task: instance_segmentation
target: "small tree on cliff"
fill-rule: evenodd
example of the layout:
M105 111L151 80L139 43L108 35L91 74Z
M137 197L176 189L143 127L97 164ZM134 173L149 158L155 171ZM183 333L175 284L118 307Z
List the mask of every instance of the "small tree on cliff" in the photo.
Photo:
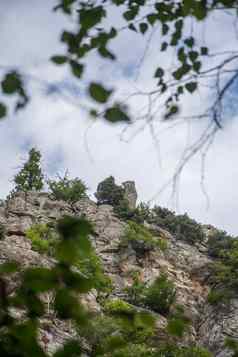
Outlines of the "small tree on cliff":
M14 192L25 191L23 192L34 191L39 191L43 188L44 184L44 177L42 172L40 163L41 157L41 153L34 148L33 148L29 151L29 155L28 159L20 171L14 178L15 187Z
M115 207L119 205L120 203L124 198L124 189L120 186L116 185L115 180L113 176L110 176L103 181L98 184L97 191L94 196L97 198L99 204L107 204L111 205Z

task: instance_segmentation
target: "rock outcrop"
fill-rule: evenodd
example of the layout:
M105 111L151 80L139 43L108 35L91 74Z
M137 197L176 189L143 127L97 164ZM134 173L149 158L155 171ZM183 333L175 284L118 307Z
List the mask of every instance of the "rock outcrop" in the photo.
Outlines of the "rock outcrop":
M27 201L24 194L18 193L9 202L0 205L0 223L4 225L7 233L5 239L0 242L0 263L10 260L15 260L26 266L49 266L52 262L48 256L39 254L31 249L31 243L25 236L25 232L32 224L51 222L66 214L79 216L83 214L94 223L96 234L92 239L96 251L103 261L105 271L112 279L114 286L113 296L123 296L125 287L131 284L131 271L139 271L142 280L149 283L164 270L174 282L177 288L176 301L185 307L185 312L192 322L192 327L189 334L186 338L193 343L197 343L209 349L215 357L227 357L232 355L224 347L224 338L228 336L238 340L238 299L231 301L230 306L218 311L206 302L210 287L208 283L209 266L212 262L207 253L205 244L190 245L177 240L168 232L164 231L164 235L167 241L167 248L164 252L160 250L156 250L146 255L143 259L137 256L135 251L130 247L122 250L118 247L126 225L115 216L112 207L108 205L97 205L89 199L84 199L76 203L73 208L65 202L54 201L45 193L28 193ZM53 351L74 333L69 325L58 320L49 318L42 325L41 341L47 351ZM132 182L126 182L124 186L130 200L131 207L135 207L137 197ZM97 301L96 294L92 292L84 298L88 306L96 311L100 311L101 307ZM162 316L159 323L162 330L166 324L166 319Z
M123 182L122 185L124 189L124 196L125 198L128 202L129 208L132 210L136 208L137 197L138 197L136 189L135 182L133 181L125 181L127 182Z

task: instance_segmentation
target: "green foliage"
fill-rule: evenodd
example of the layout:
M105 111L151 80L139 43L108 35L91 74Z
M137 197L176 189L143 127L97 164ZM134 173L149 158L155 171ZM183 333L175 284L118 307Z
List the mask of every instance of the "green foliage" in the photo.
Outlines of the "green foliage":
M211 257L216 258L222 258L223 254L227 251L231 249L233 244L233 240L234 238L230 236L224 231L218 230L213 229L213 233L209 235L208 244L208 253Z
M186 241L191 244L195 244L196 242L200 242L204 240L205 236L202 226L193 219L189 218L187 214L181 215L176 215L172 212L165 208L162 208L156 205L152 210L152 216L149 222L157 224L163 228L168 230L170 233L174 234L177 239Z
M28 156L29 156L28 160L27 161L23 166L19 173L14 177L15 188L14 191L19 192L17 191L22 191L26 192L31 191L41 191L44 185L43 178L44 178L42 172L40 165L41 155L39 151L38 151L34 148L32 148L29 152Z
M231 338L227 337L225 340L225 347L229 349L229 350L233 352L232 357L238 357L238 342L235 340Z
M104 271L103 266L101 260L96 254L95 250L92 248L90 253L85 257L82 257L82 259L79 259L77 263L75 265L80 271L82 273L90 279L94 279L94 287L98 290L96 291L101 292L110 293L113 289L112 282L110 278L104 274Z
M87 188L85 184L78 178L73 179L69 179L67 172L64 176L65 177L60 177L56 180L48 180L49 190L50 193L55 200L62 200L68 202L72 204L84 197L86 197L86 192Z
M189 330L190 320L185 316L183 307L179 305L178 304L172 314L170 314L168 321L167 330L170 335L182 338L185 332Z
M237 295L238 289L238 243L237 239L228 236L222 232L218 233L216 236L218 237L217 241L214 237L209 238L210 243L209 244L210 254L218 259L211 265L212 271L212 275L210 279L210 283L214 287L208 297L208 301L213 304L228 304L229 300Z
M158 237L153 236L147 228L132 221L128 221L123 237L122 236L120 245L123 247L124 246L128 246L129 243L135 251L138 256L143 256L148 252L155 249L155 248L164 249L166 248L166 244L165 241Z
M59 242L57 248L57 255L58 259L53 267L47 268L26 268L21 271L19 265L13 264L2 265L0 271L1 296L0 303L0 316L1 320L0 331L0 349L2 354L7 357L48 357L47 353L43 351L38 342L38 330L39 328L38 319L44 317L45 313L45 307L39 295L43 292L53 292L55 297L53 308L58 317L62 319L69 319L81 327L87 323L88 315L80 302L79 295L76 299L76 294L82 294L90 291L94 282L72 269L72 264L78 257L79 251L81 256L87 255L90 248L90 242L87 236L92 233L92 228L89 222L84 219L64 216L58 223L57 227L59 238ZM53 356L68 357L75 355L79 355L81 349L77 341L71 339ZM7 285L9 274L14 274L18 272L18 278L19 284L14 294L8 292ZM25 317L21 322L11 314L12 308L17 308L25 311Z
M97 188L97 193L96 191L95 196L97 199L99 204L108 204L114 206L118 206L120 202L124 199L124 189L120 186L116 185L114 177L110 176L100 183L99 184Z
M137 306L144 305L145 294L146 288L146 284L140 280L142 279L139 278L139 273L137 272L133 272L133 284L125 288L125 293L126 291L128 301L132 304Z
M6 230L5 226L2 224L0 224L0 240L3 240L5 238Z
M145 203L140 203L136 208L133 213L133 217L131 219L137 223L139 224L143 224L146 220L147 221L149 222L151 218L151 211L149 205Z
M120 332L123 336L123 339L129 342L139 343L143 343L151 339L154 335L155 323L155 319L152 314L145 311L137 311L137 309L123 300L118 298L116 299L110 300L105 303L105 310L106 314L115 318L120 328Z
M161 274L147 289L146 293L145 294L145 304L154 311L167 316L173 303L175 302L176 296L176 292L175 287L172 281L168 280L167 276L165 274Z
M58 240L56 232L48 225L46 224L35 224L25 232L27 238L31 240L32 244L32 249L39 252L40 253L46 253L50 255L53 255L55 250L55 246L56 246Z
M212 354L208 351L206 349L195 346L187 347L179 347L175 345L169 344L166 345L159 349L159 351L155 353L155 357L212 357Z
M212 305L216 305L225 304L227 307L230 300L232 296L231 291L223 287L224 288L218 289L212 289L209 293L207 299L208 303L209 303Z

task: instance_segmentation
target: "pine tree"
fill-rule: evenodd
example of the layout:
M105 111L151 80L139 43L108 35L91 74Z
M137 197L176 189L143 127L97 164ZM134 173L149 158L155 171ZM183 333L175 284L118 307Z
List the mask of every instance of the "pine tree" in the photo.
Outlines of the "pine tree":
M18 192L21 191L25 192L32 191L39 191L43 188L44 184L44 180L43 182L44 177L41 168L40 163L41 157L41 153L34 148L32 148L29 152L29 157L27 161L23 166L19 173L14 177L15 187L14 192Z

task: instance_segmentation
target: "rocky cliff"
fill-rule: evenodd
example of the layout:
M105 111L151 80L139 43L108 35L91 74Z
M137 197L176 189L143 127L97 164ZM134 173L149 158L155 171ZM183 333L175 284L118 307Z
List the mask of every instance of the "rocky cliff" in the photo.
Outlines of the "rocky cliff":
M224 339L228 336L238 340L238 299L233 299L230 303L229 308L219 309L207 303L207 297L210 289L209 284L209 269L212 259L208 256L206 242L191 245L178 240L171 234L158 226L150 227L156 236L159 236L166 240L167 246L166 250L156 249L148 252L141 257L136 252L130 244L122 250L120 243L126 226L125 222L118 219L115 215L111 206L107 205L99 205L88 199L83 199L72 206L64 202L52 200L47 193L31 193L27 194L27 200L23 193L18 193L7 202L2 202L0 208L0 222L6 229L6 238L0 241L0 263L11 260L15 260L26 266L50 266L52 258L32 250L31 241L25 235L26 230L34 224L53 222L66 214L80 216L84 214L95 226L95 235L91 237L92 241L97 253L102 260L105 272L112 279L113 285L111 297L126 298L124 289L132 284L131 271L139 272L140 279L146 283L150 283L162 272L166 272L176 287L176 302L184 306L186 315L192 322L191 326L182 343L194 343L207 348L215 357L227 357L233 355L224 348ZM70 325L59 320L55 317L49 316L42 324L40 337L42 345L49 351L53 351L74 333ZM94 311L101 311L101 307L97 297L97 292L93 291L85 297L86 304ZM157 327L159 335L163 336L163 330L167 323L166 317L160 316ZM15 282L11 281L13 289Z

